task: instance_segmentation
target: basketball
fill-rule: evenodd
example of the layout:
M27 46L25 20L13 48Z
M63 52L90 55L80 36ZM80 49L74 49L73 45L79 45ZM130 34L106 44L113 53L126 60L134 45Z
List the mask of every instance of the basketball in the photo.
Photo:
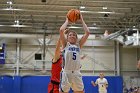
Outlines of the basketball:
M73 23L74 23L78 20L80 19L80 11L76 9L72 9L68 11L67 16L68 20Z

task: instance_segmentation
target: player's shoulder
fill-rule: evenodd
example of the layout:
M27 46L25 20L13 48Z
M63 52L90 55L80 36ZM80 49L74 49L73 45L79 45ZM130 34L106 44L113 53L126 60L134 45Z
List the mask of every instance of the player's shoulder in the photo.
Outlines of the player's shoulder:
M101 80L99 79L101 78L97 78L97 81Z
M104 78L102 79L106 80L108 79Z

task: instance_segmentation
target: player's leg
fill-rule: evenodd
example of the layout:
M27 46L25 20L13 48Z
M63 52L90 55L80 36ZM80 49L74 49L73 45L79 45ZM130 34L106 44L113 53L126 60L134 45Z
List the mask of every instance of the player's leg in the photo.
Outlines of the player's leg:
M50 82L48 85L48 93L53 93L54 88L52 83Z
M59 93L59 85L54 84L54 86L53 93Z
M72 89L74 92L75 93L84 93L84 86L81 73L79 72L81 71L77 71L73 73L72 84Z
M68 93L70 89L70 84L68 78L68 76L66 72L62 71L61 76L60 88L59 89L60 93Z

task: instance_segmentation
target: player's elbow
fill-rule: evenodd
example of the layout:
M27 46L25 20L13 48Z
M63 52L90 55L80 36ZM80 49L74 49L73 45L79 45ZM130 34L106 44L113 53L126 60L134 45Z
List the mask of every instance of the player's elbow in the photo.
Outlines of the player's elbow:
M64 30L60 28L59 33L62 34L63 34Z
M90 33L90 31L86 31L86 34L89 35Z

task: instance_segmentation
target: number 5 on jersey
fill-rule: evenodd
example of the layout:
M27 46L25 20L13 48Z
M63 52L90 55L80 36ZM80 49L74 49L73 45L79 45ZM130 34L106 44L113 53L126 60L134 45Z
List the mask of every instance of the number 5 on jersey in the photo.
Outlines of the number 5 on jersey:
M76 60L76 54L77 53L73 52L73 58L71 59Z

